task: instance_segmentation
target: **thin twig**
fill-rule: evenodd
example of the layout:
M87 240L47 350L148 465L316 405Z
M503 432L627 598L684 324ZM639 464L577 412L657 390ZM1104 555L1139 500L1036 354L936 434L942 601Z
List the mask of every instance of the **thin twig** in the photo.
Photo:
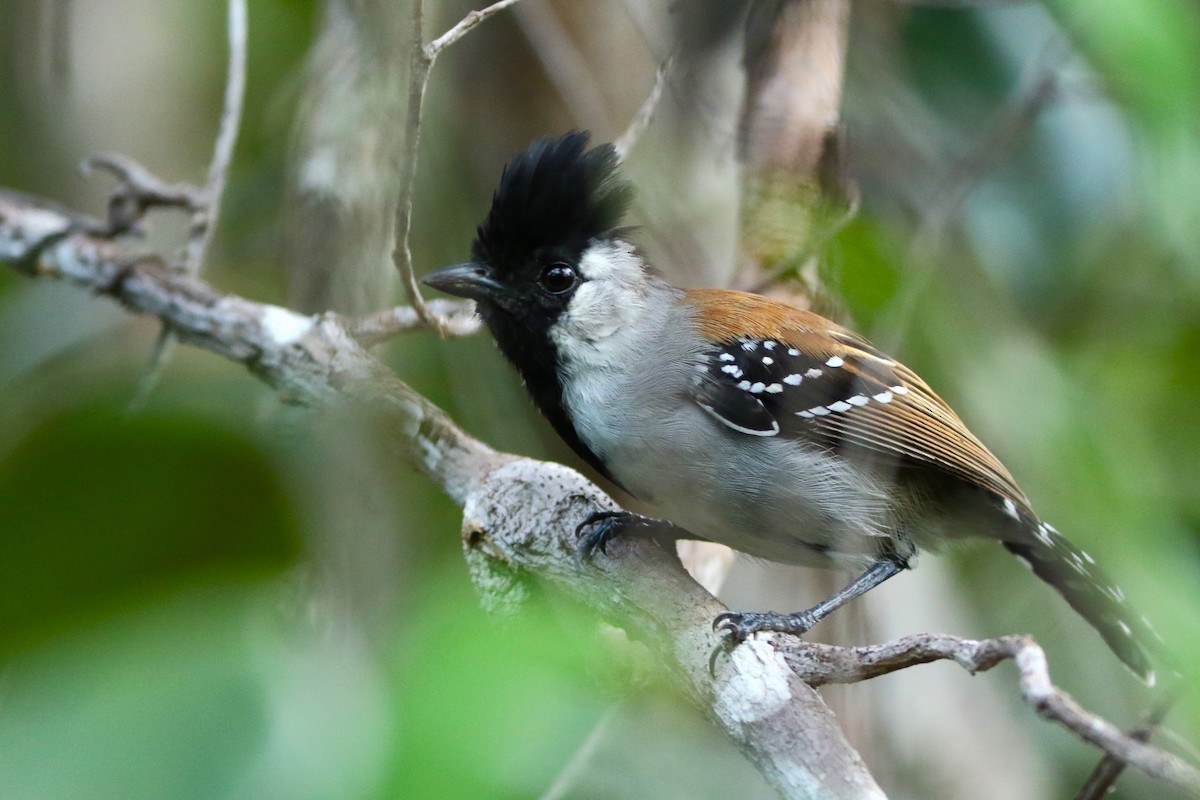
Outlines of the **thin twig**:
M648 128L656 112L665 88L669 73L674 63L674 55L667 58L657 69L654 84L649 94L641 105L625 131L614 143L619 159L624 160L635 145L644 131Z
M416 309L409 306L400 306L375 313L361 318L345 321L346 328L359 344L368 348L406 332L422 328L423 324ZM471 301L456 301L437 299L428 301L428 307L442 323L444 333L451 336L469 336L479 331L482 322L475 312L475 303Z
M200 201L197 188L188 184L169 184L131 157L117 153L93 153L79 162L79 172L85 178L100 169L115 177L117 184L110 192L108 201L106 234L112 236L143 232L139 224L149 208L169 208L195 211Z
M190 232L184 249L182 269L185 274L195 276L200 274L217 224L228 174L240 127L245 95L247 55L247 17L246 0L229 0L227 21L229 54L223 108L206 181L197 202L193 204ZM157 338L151 355L143 371L127 410L132 414L139 413L147 404L175 350L175 336L164 326Z
M160 381L164 369L173 357L177 342L176 336L165 325L160 328L148 360L139 377L132 396L125 412L132 417L139 415L146 407Z
M1073 800L1100 800L1111 788L1127 764L1110 753L1106 753ZM1130 738L1143 742L1148 742L1152 734L1161 724L1178 699L1179 693L1176 691L1168 695L1155 705L1143 723L1129 733Z
M491 16L519 2L519 0L501 0L481 10L472 11L452 28L429 44L426 50L428 56L432 60L443 50L460 39L473 28Z
M423 34L423 0L413 0L410 49L408 105L404 137L404 150L401 161L400 194L397 210L395 244L393 251L393 261L401 275L409 301L424 324L444 335L444 327L427 305L419 289L414 271L410 242L422 116L422 108L433 58L425 48Z
M515 17L522 32L542 66L544 75L554 86L568 113L578 126L594 130L613 130L613 117L604 94L586 60L553 8L548 3L525 5L515 10Z
M410 51L408 105L405 128L400 180L400 195L396 210L395 239L393 262L400 273L409 301L423 324L445 336L450 332L444 322L433 313L421 294L414 271L410 242L416 177L418 164L423 104L432 67L438 55L483 21L519 1L501 0L481 10L471 12L448 31L426 46L424 42L423 23L424 0L413 0Z
M574 787L587 764L593 757L622 706L622 702L616 701L603 713L587 736L561 770L539 800L561 800Z
M193 214L191 230L184 257L184 272L190 275L199 275L219 217L222 198L240 127L245 95L247 55L247 17L246 0L228 0L228 35L229 57L223 108L213 154L199 207Z
M830 683L855 683L921 664L942 660L954 661L972 674L988 670L1007 659L1017 664L1021 695L1043 718L1054 721L1121 762L1134 766L1152 777L1172 783L1200 797L1200 771L1176 755L1152 746L1085 709L1051 682L1045 652L1031 637L1016 635L984 640L972 640L941 634L918 634L882 644L862 647L841 647L819 644L809 644L784 650L787 661L810 685L817 686Z

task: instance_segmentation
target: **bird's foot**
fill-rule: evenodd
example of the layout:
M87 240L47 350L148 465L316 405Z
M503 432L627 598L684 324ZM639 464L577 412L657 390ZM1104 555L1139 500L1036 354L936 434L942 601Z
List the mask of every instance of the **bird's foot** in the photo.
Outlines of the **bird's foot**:
M821 619L810 610L788 614L774 612L724 612L715 617L712 624L713 630L721 636L721 642L713 649L709 659L709 673L715 675L716 660L722 655L730 653L739 644L755 633L764 632L776 632L789 634L799 637L816 625Z
M667 541L672 542L679 537L680 532L668 521L639 515L623 510L594 512L578 525L575 532L578 543L576 560L581 565L592 560L597 551L605 553L609 541L619 536L635 535L648 536L663 544Z

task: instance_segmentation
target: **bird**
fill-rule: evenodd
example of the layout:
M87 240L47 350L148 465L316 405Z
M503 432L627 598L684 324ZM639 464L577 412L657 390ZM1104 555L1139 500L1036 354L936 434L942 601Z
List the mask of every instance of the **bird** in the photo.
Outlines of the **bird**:
M814 313L755 294L718 288L684 289L667 282L647 261L624 219L634 195L612 144L589 147L590 133L575 131L537 140L505 165L486 217L476 230L469 262L435 270L422 279L429 287L472 300L499 350L516 369L536 406L566 443L600 474L662 515L664 521L624 511L596 513L579 525L580 549L592 555L613 537L670 526L672 538L706 539L772 562L854 570L857 579L814 607L795 613L726 611L712 622L729 648L764 630L801 636L833 611L912 566L917 553L971 538L995 540L1058 592L1134 673L1152 685L1157 636L1090 556L1038 517L1011 474L918 374L852 331Z

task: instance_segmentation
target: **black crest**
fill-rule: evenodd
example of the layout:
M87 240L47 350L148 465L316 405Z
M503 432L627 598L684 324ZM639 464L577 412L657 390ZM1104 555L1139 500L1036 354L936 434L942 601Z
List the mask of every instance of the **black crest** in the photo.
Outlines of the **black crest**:
M613 231L619 226L632 198L632 186L619 178L619 156L612 145L604 144L587 151L589 133L573 130L559 138L538 140L507 164L493 198L490 213L478 229L473 248L473 258L500 268L511 268L548 249L582 252L589 241Z

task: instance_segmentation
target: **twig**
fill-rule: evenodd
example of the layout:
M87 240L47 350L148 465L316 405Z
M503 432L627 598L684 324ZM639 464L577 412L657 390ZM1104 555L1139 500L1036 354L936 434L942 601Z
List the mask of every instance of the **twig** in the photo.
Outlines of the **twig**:
M158 256L130 255L119 243L80 226L78 219L35 199L0 190L0 260L25 274L73 283L93 293L111 297L130 311L157 316L181 342L206 349L243 366L295 402L319 407L345 401L365 403L388 417L400 443L406 445L415 462L456 501L462 504L485 473L513 458L487 447L455 426L446 414L412 389L353 340L336 314L308 316L284 308L221 294L200 280L172 269Z
M522 32L542 66L544 75L554 86L568 113L577 125L595 131L613 129L613 117L604 94L582 54L553 8L547 2L535 5L525 5L515 10L515 17Z
M537 800L561 800L574 787L587 764L594 757L595 753L620 709L622 704L618 701L612 704L599 718L587 736L570 758L548 788Z
M222 114L200 205L193 214L191 228L184 258L184 272L195 276L200 273L218 221L224 190L240 127L245 95L247 55L247 17L246 0L228 0L228 36L229 56Z
M839 647L814 643L787 649L784 654L790 665L812 685L859 682L920 664L943 660L954 661L972 674L987 670L1008 659L1017 664L1022 697L1043 717L1059 724L1118 760L1136 767L1148 775L1184 788L1200 797L1200 771L1177 756L1149 745L1082 707L1072 698L1052 683L1044 651L1031 637L1014 635L979 641L938 634L918 634L882 644L863 647Z
M187 184L169 184L129 156L113 153L97 153L84 158L79 165L79 172L86 178L98 169L107 172L117 180L117 184L109 194L107 214L107 234L112 237L128 233L140 233L140 222L149 208L174 208L195 211L200 202L196 188Z
M428 56L432 61L440 52L460 39L473 28L491 16L519 2L519 0L501 0L481 10L474 10L467 14L464 18L445 33L434 40L426 49Z
M408 108L406 118L400 180L400 195L396 210L395 235L396 243L393 252L393 261L402 278L409 301L423 324L434 329L441 335L447 335L448 329L424 300L416 280L410 244L415 186L418 164L423 104L432 67L438 55L483 21L520 0L501 0L481 10L471 12L453 27L428 45L424 41L423 22L424 0L413 0L408 83Z
M356 319L347 321L346 326L349 333L364 347L368 348L392 338L396 335L421 328L423 324L416 310L408 305L389 309ZM474 301L455 301L436 299L428 302L429 308L442 323L444 332L452 336L468 336L477 333L483 323L475 313Z
M653 87L624 132L614 143L619 159L624 160L635 145L644 131L648 128L659 105L669 74L674 62L674 56L669 56L657 69Z
M1111 788L1127 764L1110 753L1106 753L1092 773L1076 795L1074 800L1100 800ZM1143 723L1129 733L1130 738L1143 742L1148 742L1151 735L1161 724L1178 698L1178 692L1173 692L1156 704Z
M193 201L190 232L184 249L182 269L185 275L200 275L218 220L228 173L239 132L245 94L247 54L247 19L246 0L229 0L227 21L229 54L223 108L206 181L197 201ZM132 414L139 413L148 402L174 352L175 341L173 335L164 327L157 338L150 357L140 377L127 411Z

